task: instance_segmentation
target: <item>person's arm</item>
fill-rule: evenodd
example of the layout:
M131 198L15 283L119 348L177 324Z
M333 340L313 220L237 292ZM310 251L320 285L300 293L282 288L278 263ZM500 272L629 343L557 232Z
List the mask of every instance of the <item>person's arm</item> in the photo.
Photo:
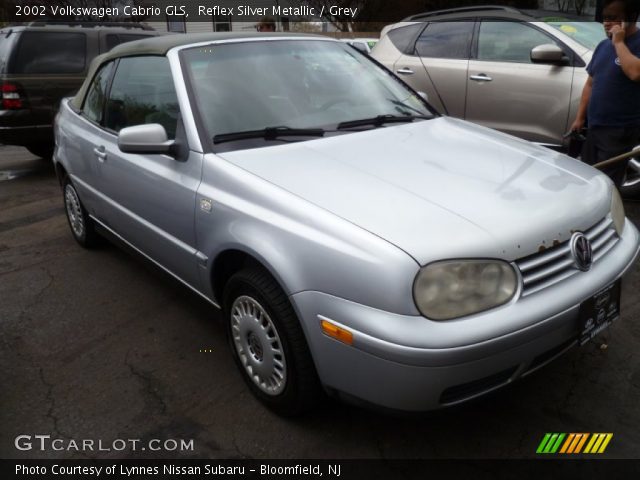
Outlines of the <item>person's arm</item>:
M617 55L620 61L620 65L625 75L633 81L640 82L640 58L636 57L628 48L624 41L626 34L626 30L616 24L610 31L612 35L612 41L616 50Z
M588 104L591 96L593 80L591 76L588 76L582 91L580 102L576 116L575 120L571 126L570 131L580 131L584 126L586 119Z

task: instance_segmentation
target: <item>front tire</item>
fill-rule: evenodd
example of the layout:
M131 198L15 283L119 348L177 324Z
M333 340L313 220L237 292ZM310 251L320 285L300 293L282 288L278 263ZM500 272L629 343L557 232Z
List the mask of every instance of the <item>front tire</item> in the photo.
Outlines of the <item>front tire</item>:
M75 239L82 247L87 248L95 247L99 243L99 239L98 235L95 231L95 225L92 219L90 218L81 202L76 189L68 176L63 180L63 197L65 205L65 210L67 218L72 234Z
M314 365L300 323L286 295L272 277L262 269L252 268L238 272L232 276L224 290L225 320L230 346L237 365L245 381L255 396L270 409L283 416L295 416L312 408L323 395Z

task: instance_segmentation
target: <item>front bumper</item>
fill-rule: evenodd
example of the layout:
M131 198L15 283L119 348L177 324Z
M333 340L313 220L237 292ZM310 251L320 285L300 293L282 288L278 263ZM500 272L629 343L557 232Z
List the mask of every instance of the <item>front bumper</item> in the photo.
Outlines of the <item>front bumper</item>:
M423 411L463 402L505 385L536 370L577 344L580 303L620 277L634 262L639 252L639 233L628 220L623 234L613 249L588 272L570 277L561 283L491 311L454 321L434 322L420 316L404 316L378 310L319 292L305 291L291 296L292 302L302 322L321 382L326 387L371 404L397 410ZM353 332L353 345L349 346L323 334L319 324L323 317Z

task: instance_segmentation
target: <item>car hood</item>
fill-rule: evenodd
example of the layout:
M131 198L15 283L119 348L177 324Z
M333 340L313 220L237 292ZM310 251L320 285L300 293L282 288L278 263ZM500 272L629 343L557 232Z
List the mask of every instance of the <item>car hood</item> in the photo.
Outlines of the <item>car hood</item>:
M587 229L603 218L610 209L610 183L604 175L572 158L498 132L459 120L439 116L435 119L277 146L220 153L224 159L384 239L402 249L423 265L441 258L486 257L514 260L568 239L573 231Z

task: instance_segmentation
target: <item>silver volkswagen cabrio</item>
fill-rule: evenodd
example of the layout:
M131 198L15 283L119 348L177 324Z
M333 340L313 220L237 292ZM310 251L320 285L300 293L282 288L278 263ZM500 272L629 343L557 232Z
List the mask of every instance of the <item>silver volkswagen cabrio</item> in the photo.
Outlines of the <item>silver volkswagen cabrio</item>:
M232 353L249 387L260 400L280 414L294 414L309 408L327 392L345 399L393 409L418 411L456 404L492 391L536 370L574 346L586 344L620 317L620 279L638 255L639 234L625 215L619 195L607 176L569 157L484 127L438 115L420 95L372 60L342 42L315 36L272 34L209 34L160 37L122 45L95 60L78 96L63 101L56 122L55 164L73 237L84 247L95 245L98 232L123 242L222 310Z

